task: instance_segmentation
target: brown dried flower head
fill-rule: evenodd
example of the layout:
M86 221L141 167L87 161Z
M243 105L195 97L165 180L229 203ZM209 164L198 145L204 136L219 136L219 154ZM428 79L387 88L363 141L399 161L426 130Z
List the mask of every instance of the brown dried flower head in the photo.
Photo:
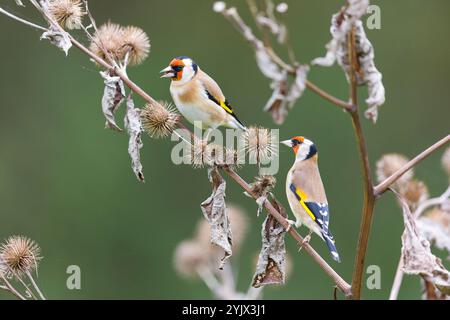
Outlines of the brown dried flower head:
M189 278L194 278L198 277L198 273L200 269L207 265L208 261L208 253L197 241L191 240L187 240L180 243L177 247L175 251L174 260L174 265L177 272L182 276Z
M255 160L258 164L269 160L276 155L276 145L273 143L271 131L267 129L258 127L250 127L244 134L245 143L244 144L245 151L249 154L251 160Z
M128 65L136 65L142 63L148 56L150 49L150 42L148 37L144 31L138 27L132 26L123 27L114 23L108 22L100 27L93 37L90 48L94 53L104 59L106 59L105 51L117 62L124 62L127 56L127 61Z
M25 237L21 236L11 236L0 248L0 256L2 259L4 264L9 272L18 276L32 272L33 270L37 268L38 261L41 259L40 254L40 249L38 245L33 241Z
M107 61L105 51L110 55L111 55L114 60L119 61L123 59L123 27L117 24L110 22L105 23L94 34L90 46L90 50L98 56Z
M258 197L265 196L275 187L276 183L276 178L273 176L267 175L263 175L255 178L255 180L251 185L252 192L256 194Z
M82 2L79 0L50 0L48 3L48 11L52 16L62 27L70 30L75 29L80 29L82 25L82 18L86 13L83 9Z
M378 181L382 182L407 163L408 159L404 156L399 154L391 153L393 154L387 154L383 155L381 159L377 162L376 167L376 173ZM404 174L395 184L398 187L403 186L407 182L413 178L414 173L412 169Z
M151 137L156 138L163 138L169 136L173 132L180 120L180 117L171 104L166 102L159 102L161 103L148 104L141 112L141 121L143 128Z
M404 185L402 185L400 189L400 193L404 196L411 210L415 210L419 204L429 198L429 194L428 189L425 183L416 179L407 181Z
M141 29L137 27L133 26L128 26L123 29L123 44L122 48L124 57L128 51L129 57L129 65L136 65L140 64L148 57L150 50L150 42L148 37L146 33Z
M186 163L190 163L194 168L200 168L218 166L239 166L238 157L237 152L233 149L228 148L212 143L208 144L207 141L196 138L194 138L194 142L190 150L190 154L184 155L189 159L186 159Z
M442 157L442 158L441 162L444 169L449 176L450 178L450 147L446 149Z

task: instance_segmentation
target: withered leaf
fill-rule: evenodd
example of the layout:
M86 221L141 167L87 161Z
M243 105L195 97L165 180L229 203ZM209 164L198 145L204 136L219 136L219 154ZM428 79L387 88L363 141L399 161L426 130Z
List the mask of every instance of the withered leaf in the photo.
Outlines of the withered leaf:
M442 292L448 294L450 291L450 274L443 265L440 259L435 256L431 253L429 241L425 238L418 227L406 201L401 195L394 191L393 190L402 206L405 230L402 236L402 271L407 274L421 275L426 280L431 282Z
M102 99L102 110L105 117L107 121L106 122L105 127L121 132L123 130L116 124L114 114L123 101L125 97L125 90L123 82L118 76L111 76L108 71L99 72L104 79L105 86L104 93Z
M378 108L385 103L385 89L382 80L382 75L375 66L374 56L374 48L366 35L362 21L359 19L366 13L369 2L366 0L350 0L345 10L337 13L332 16L330 31L333 39L326 45L327 51L326 56L314 59L312 65L331 66L336 60L344 71L349 82L351 78L351 67L348 48L348 35L353 26L355 31L356 54L358 58L358 64L356 72L356 78L358 85L362 85L367 84L368 90L368 97L366 101L368 108L365 112L365 117L375 123L378 117Z
M273 120L276 124L280 125L284 122L286 117L288 113L288 106L287 108L288 103L287 98L289 88L288 86L287 73L285 70L283 73L283 79L276 81L272 82L271 87L273 89L273 93L267 102L263 110L271 114Z
M211 232L210 237L211 243L221 247L225 252L224 256L221 260L219 269L223 269L225 262L232 254L232 236L229 219L228 219L225 200L226 181L221 176L216 166L208 170L209 177L212 184L212 194L205 201L201 203L201 209L205 217L209 223Z
M140 120L140 109L134 107L134 103L132 99L130 94L127 99L127 105L126 114L124 120L124 125L127 132L129 136L129 141L128 152L131 158L132 168L137 177L140 182L145 182L143 172L143 168L140 159L140 150L143 146L143 143L141 137L142 128Z
M50 43L51 43L60 49L65 52L66 56L68 55L68 50L72 47L72 43L69 36L67 32L63 31L61 31L50 28L48 31L46 31L42 34L40 39L46 39L50 41Z
M284 238L286 233L284 228L273 216L268 215L263 223L261 235L262 237L262 247L259 255L255 274L251 285L256 288L270 284L284 284L286 275L286 254ZM278 211L284 216L286 216L286 212L275 198L271 202Z

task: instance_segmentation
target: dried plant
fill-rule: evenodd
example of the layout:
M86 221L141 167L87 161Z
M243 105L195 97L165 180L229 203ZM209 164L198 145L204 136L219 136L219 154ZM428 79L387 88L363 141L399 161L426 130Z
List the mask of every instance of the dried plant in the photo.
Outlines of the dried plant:
M163 102L155 103L149 104L142 110L141 115L141 119L142 125L145 131L153 138L166 138L176 129L178 124L180 120L180 116L175 110L173 106L169 103Z
M64 28L71 30L76 29L80 29L82 26L82 17L87 14L83 9L83 3L79 0L49 0L47 3L47 10L56 21Z
M26 300L28 298L38 299L33 290L37 293L40 299L45 300L45 299L32 274L36 271L37 273L38 263L42 258L40 255L40 248L35 242L28 238L23 236L13 236L10 237L0 245L0 289L7 291L22 300ZM11 281L13 279L25 288L25 294L21 294ZM30 281L30 285L25 282L24 278L26 278Z
M128 148L133 171L140 181L145 181L139 152L143 146L141 134L145 129L151 137L166 137L177 128L185 131L191 139L192 146L199 146L190 157L201 158L201 167L207 167L213 193L200 205L210 229L209 236L216 249L199 251L205 248L200 236L183 243L176 252L175 263L178 271L187 276L200 276L219 299L257 298L261 289L251 289L245 294L237 293L234 285L235 281L230 264L224 262L240 247L233 244L233 220L226 207L225 196L226 181L220 173L224 173L257 202L260 213L264 207L268 214L262 228L262 246L252 283L255 288L270 283L284 283L286 276L285 234L289 234L331 279L346 297L360 300L364 264L376 200L392 186L397 189L403 209L405 227L401 271L420 274L424 280L443 292L449 287L444 278L448 273L431 253L422 239L427 235L432 243L438 244L434 230L421 233L418 217L432 203L446 211L448 195L426 200L428 191L423 183L412 179L411 169L428 156L449 142L449 134L409 161L397 156L379 164L379 184L374 186L367 149L359 112L358 86L367 85L369 94L365 116L375 122L378 116L378 108L384 103L385 93L381 74L375 66L373 46L367 38L361 20L369 4L369 0L347 0L342 8L331 19L332 40L328 43L326 57L313 60L312 65L330 65L337 61L344 71L350 90L348 102L335 97L308 80L308 73L313 71L309 65L300 63L295 55L287 27L280 16L288 13L287 4L275 5L272 0L267 0L262 10L254 0L246 1L261 37L257 36L234 8L221 1L214 4L213 9L224 16L243 36L253 49L257 65L263 75L270 80L273 92L264 109L270 112L277 125L283 123L289 112L307 88L348 113L352 120L363 170L364 200L361 225L351 286L336 272L289 223L285 210L270 191L276 183L272 177L259 177L250 186L227 160L236 157L236 150L225 150L225 157L219 160L216 156L224 151L197 138L180 120L179 116L164 104L159 103L128 77L126 67L142 63L148 57L151 42L143 30L132 26L122 26L109 22L98 28L86 1L29 0L31 4L44 18L44 26L22 19L0 8L0 13L43 32L41 39L45 39L67 54L74 46L98 65L105 86L101 104L107 128L122 132L115 119L117 110L126 100L125 130L129 137ZM253 126L246 133L246 150L254 155L258 165L276 153L277 144L273 142L270 130ZM8 291L14 292L3 273L12 271L3 253L0 258L0 275ZM289 62L284 61L271 45L271 37L275 37L278 44L287 50ZM79 27L84 31L88 45L83 45L67 31ZM135 107L131 92L143 98L147 106L143 109ZM43 298L28 269L26 274L39 296ZM406 257L425 256L429 265L421 265L421 258L406 261ZM448 151L443 160L444 168L449 171ZM89 25L84 24L82 16L89 17ZM414 214L409 213L411 207L415 208ZM34 262L38 260L35 253ZM61 6L56 10L57 3Z

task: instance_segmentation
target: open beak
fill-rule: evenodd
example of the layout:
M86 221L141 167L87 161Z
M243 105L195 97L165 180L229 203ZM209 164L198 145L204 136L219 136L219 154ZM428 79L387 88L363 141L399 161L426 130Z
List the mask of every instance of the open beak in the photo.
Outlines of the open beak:
M162 78L171 78L175 76L175 73L171 66L168 66L168 67L160 71L161 76L159 77Z
M285 145L289 147L293 147L292 142L291 140L283 140L285 141L280 141L280 143Z

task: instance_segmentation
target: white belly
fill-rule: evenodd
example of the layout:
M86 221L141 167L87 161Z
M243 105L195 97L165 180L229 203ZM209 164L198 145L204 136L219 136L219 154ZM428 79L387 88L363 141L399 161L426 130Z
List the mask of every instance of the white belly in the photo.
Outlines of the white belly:
M193 102L180 101L179 97L184 91L180 88L176 86L171 86L171 94L175 104L180 113L191 123L200 128L203 129L209 128L216 129L217 127L226 123L227 117L227 113L221 108L216 105L206 97L200 96L197 97L198 103L194 104Z
M210 127L214 127L215 125L211 120L211 118L209 114L204 112L197 107L197 106L189 104L184 104L176 103L176 105L179 111L189 122L202 129L205 129ZM200 124L201 121L201 126Z

